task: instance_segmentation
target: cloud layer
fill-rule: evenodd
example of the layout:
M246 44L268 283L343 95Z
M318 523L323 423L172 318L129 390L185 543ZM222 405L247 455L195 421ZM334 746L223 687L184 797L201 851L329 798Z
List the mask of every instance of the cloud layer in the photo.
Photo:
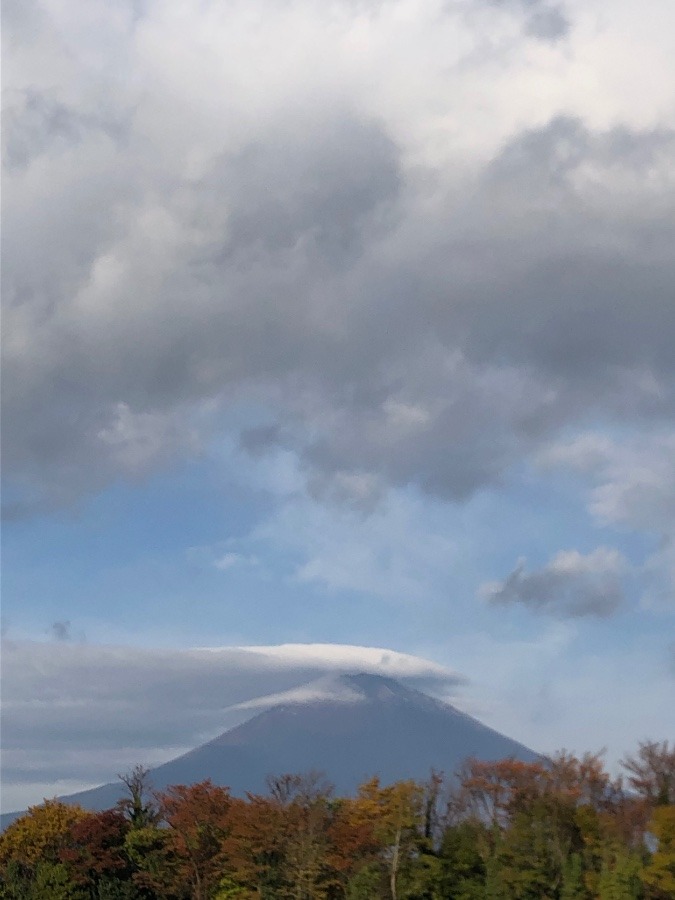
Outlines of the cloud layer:
M308 1L289 4L209 6L189 17L181 3L94 5L81 22L74 6L44 2L9 6L5 213L6 222L5 470L13 485L6 498L10 516L67 502L119 475L134 478L183 456L203 452L234 403L257 409L258 422L242 443L261 451L281 444L300 456L314 496L368 508L389 485L413 484L441 498L460 499L495 482L544 439L588 416L649 418L672 426L675 269L671 250L675 232L674 138L670 79L657 77L671 44L663 29L649 29L651 93L639 107L620 91L628 69L637 73L642 57L636 33L626 30L626 4L613 4L611 20L574 4L376 4L366 10L347 2L326 8ZM593 54L595 85L579 88L588 55Z
M44 785L62 780L101 783L129 765L162 761L199 744L283 698L284 703L304 699L303 687L329 672L371 672L405 680L418 687L447 696L464 681L458 673L430 661L394 651L366 647L316 644L179 650L149 650L62 642L46 643L3 641L3 782L10 798L22 790L24 798L36 783L38 796Z

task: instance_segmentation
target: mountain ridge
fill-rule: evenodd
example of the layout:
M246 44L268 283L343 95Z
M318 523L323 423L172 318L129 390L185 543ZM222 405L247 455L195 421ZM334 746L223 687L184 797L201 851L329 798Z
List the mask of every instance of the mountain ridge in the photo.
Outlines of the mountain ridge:
M174 784L189 784L209 778L216 784L227 785L234 795L265 792L267 776L291 772L322 771L340 795L354 794L359 784L376 774L385 783L411 778L424 779L432 769L452 774L469 755L485 760L512 757L528 761L539 758L538 754L452 706L389 677L365 673L335 673L275 697L287 696L287 701L275 703L245 721L181 755L150 770L149 776L156 791ZM94 788L59 798L65 802L78 803L89 810L112 807L124 793L120 782L111 782ZM1 818L3 827L19 814L10 812Z

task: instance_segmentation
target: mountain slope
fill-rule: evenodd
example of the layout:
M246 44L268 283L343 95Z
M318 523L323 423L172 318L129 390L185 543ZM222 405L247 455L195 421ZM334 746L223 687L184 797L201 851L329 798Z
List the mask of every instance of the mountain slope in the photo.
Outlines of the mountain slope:
M408 778L426 779L432 767L452 774L466 757L473 756L486 760L513 757L526 761L535 759L537 754L452 707L386 677L362 674L336 676L329 685L325 680L302 702L280 703L197 748L150 771L153 788L161 790L172 784L189 784L209 778L215 783L229 786L235 795L264 791L267 775L318 770L326 774L339 794L350 794L365 779L377 774L385 783ZM118 782L62 798L91 809L112 807L123 793Z

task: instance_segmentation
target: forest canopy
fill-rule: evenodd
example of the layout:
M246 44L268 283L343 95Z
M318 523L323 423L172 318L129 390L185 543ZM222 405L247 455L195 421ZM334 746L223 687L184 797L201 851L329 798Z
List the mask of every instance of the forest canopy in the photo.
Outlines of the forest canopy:
M114 808L92 813L54 799L31 808L0 836L0 896L5 900L218 900L264 898L279 900L618 900L673 900L675 896L675 747L649 740L622 761L625 776L610 777L599 754L574 755L563 751L541 762L467 760L461 771L448 778L433 771L425 782L403 781L384 786L376 777L364 782L353 797L338 797L322 775L314 772L269 777L267 793L238 797L209 781L153 792L147 770L140 767L121 777L119 802Z

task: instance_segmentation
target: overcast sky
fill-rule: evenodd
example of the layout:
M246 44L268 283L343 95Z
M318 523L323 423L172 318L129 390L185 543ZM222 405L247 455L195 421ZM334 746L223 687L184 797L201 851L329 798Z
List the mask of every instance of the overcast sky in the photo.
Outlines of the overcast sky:
M293 689L331 668L383 671L414 681L537 750L607 748L610 764L643 739L675 736L675 9L671 0L650 0L649 12L631 0L151 0L6 0L4 5L3 220L3 576L5 808L108 778L136 762L154 763L221 731L262 696Z

